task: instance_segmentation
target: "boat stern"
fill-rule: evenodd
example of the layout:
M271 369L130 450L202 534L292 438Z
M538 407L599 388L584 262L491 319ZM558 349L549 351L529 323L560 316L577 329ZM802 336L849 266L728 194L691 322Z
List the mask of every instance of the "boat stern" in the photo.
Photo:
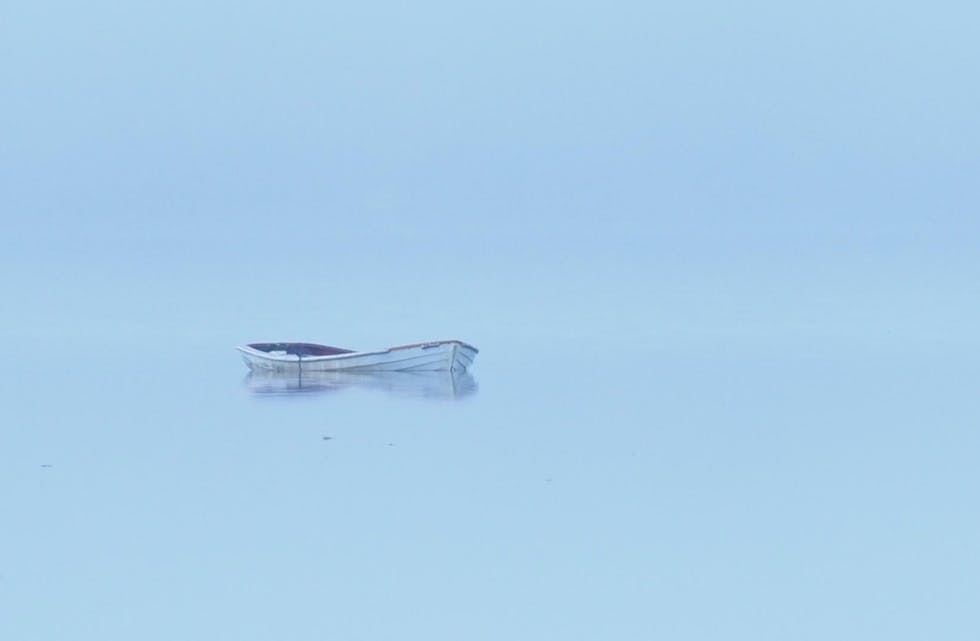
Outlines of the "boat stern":
M296 355L276 352L269 353L258 350L247 345L236 347L247 367L252 371L290 371L296 368L301 359Z

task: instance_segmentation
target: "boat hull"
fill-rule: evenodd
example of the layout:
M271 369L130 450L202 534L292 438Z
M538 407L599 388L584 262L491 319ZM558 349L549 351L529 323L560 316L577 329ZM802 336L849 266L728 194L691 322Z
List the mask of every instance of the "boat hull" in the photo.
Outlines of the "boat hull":
M324 356L301 355L289 353L271 354L247 345L237 347L248 367L254 371L266 371L287 372L299 370L310 372L351 371L443 371L464 372L471 366L479 350L461 341L439 341L391 348L384 350L368 352L353 352Z

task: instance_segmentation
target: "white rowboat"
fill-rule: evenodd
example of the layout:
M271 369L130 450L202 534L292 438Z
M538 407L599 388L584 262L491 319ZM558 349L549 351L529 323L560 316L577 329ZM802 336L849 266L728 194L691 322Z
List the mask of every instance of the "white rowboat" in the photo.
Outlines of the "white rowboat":
M462 373L471 366L478 351L475 347L457 340L444 340L399 346L376 351L357 351L309 343L284 342L280 343L253 343L237 347L248 367L254 371L271 371L282 372L300 370L309 372L350 371L431 371L445 370Z

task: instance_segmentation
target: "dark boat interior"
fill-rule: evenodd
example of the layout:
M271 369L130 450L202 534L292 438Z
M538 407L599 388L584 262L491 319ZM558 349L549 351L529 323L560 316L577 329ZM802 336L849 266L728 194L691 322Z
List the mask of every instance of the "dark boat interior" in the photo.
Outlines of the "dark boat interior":
M283 343L257 343L249 344L250 348L269 353L282 353L300 356L326 356L353 353L353 350L308 343L285 342Z

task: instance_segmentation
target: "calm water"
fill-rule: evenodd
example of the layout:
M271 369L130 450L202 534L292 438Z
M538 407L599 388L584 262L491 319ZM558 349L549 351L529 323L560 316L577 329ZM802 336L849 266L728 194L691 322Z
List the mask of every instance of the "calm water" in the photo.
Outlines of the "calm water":
M6 371L0 475L3 520L0 588L3 638L34 639L85 638L371 639L388 638L714 638L731 634L815 639L892 631L897 636L957 631L941 621L968 612L980 562L975 551L978 435L977 366L934 347L901 354L887 349L824 344L789 353L754 345L717 350L555 343L519 349L485 343L471 376L394 375L311 382L248 377L231 347L203 339L180 350L106 344L88 358L52 368L67 345L7 346L20 367Z
M980 593L980 259L980 175L979 5L967 3L609 2L146 2L34 0L4 3L0 16L0 638L4 641L542 641L977 640ZM469 377L249 378L233 346L254 341L309 341L362 349L455 337L482 349Z

